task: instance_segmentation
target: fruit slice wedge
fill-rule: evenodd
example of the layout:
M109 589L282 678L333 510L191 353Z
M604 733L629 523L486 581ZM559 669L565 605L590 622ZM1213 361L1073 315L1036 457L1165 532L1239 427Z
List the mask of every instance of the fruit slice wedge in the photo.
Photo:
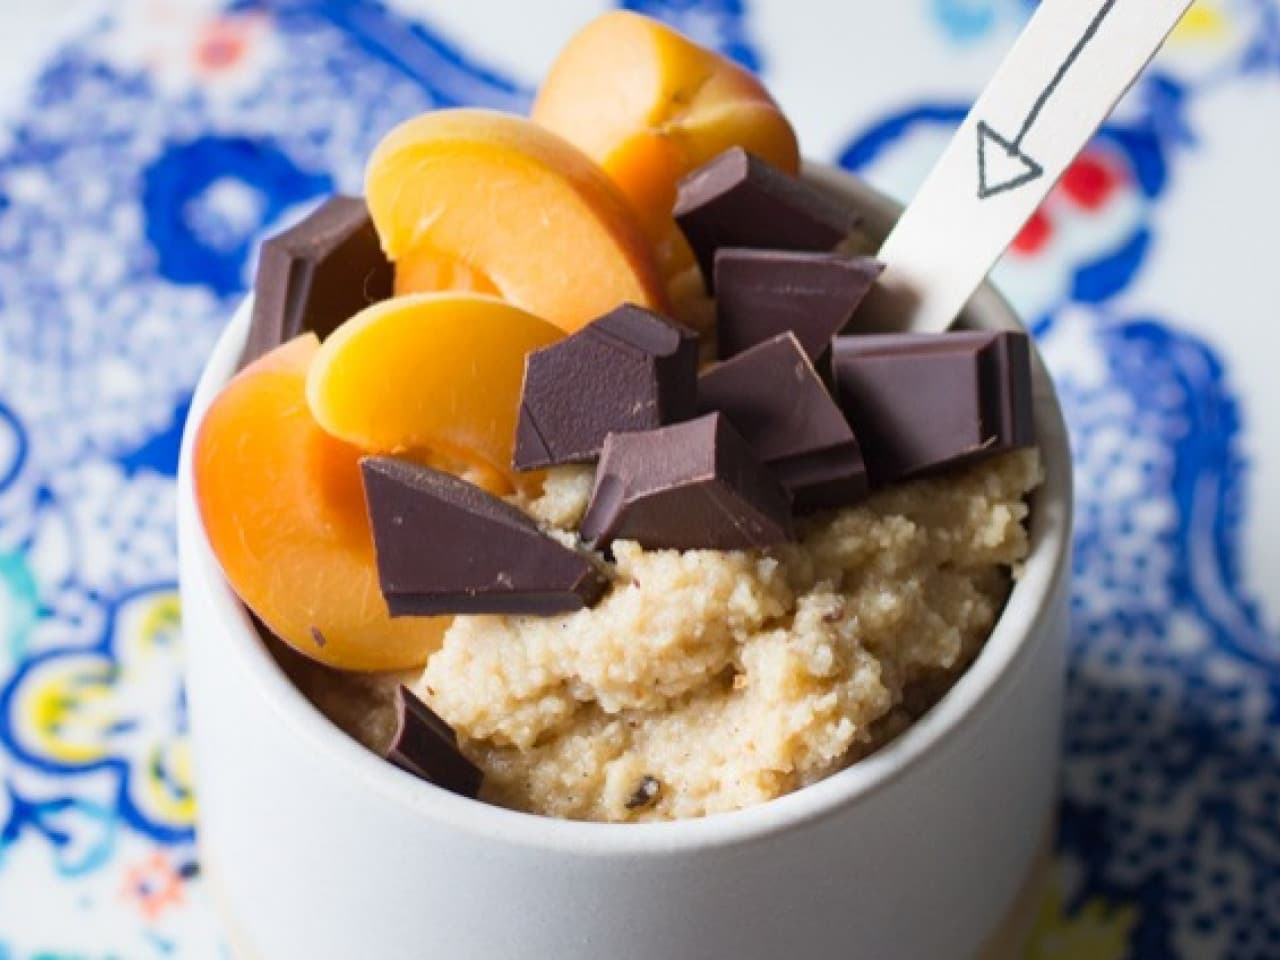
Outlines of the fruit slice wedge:
M227 579L246 605L278 636L307 657L343 670L404 670L420 666L438 646L450 618L390 618L378 585L372 536L367 518L358 463L361 451L328 435L311 417L305 399L306 375L319 350L319 341L309 333L275 349L237 375L215 399L200 426L194 449L195 494L208 539Z
M669 276L690 262L687 249L670 216L679 178L732 146L740 146L792 174L799 170L799 150L793 128L761 82L746 69L651 18L625 11L614 11L591 21L566 44L546 75L531 112L532 119L571 142L602 167L624 194L659 250L659 259Z
M493 296L451 291L400 296L368 307L334 332L320 348L307 378L306 398L315 420L332 435L369 453L403 455L431 463L433 453L480 463L514 480L511 463L526 354L563 338L561 329Z
M428 112L393 129L374 150L366 172L367 202L385 252L397 266L397 291L403 293L438 283L499 292L506 300L570 332L626 301L661 310L666 306L664 287L649 241L628 204L596 164L559 136L525 119L483 110L458 109Z

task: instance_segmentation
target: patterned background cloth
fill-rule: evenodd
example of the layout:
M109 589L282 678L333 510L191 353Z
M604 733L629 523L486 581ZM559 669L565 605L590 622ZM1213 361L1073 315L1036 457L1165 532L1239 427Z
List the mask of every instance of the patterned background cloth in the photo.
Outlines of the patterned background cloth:
M179 665L181 621L175 590L174 470L185 405L205 357L245 287L258 242L331 190L359 191L363 160L385 129L424 108L468 103L520 110L560 41L607 0L470 0L465 4L238 2L139 0L80 21L35 53L20 29L0 39L9 64L39 59L5 102L0 135L0 958L221 957L193 846L193 797ZM1280 957L1280 601L1266 588L1280 582L1280 417L1274 364L1279 351L1280 6L1273 0L1201 0L1105 129L1071 169L998 268L997 279L1031 322L1059 383L1074 436L1079 502L1064 788L1054 881L1041 906L1032 957ZM798 124L807 155L841 163L901 197L909 195L1034 5L1028 0L807 0L635 0L625 5L657 15L763 73Z

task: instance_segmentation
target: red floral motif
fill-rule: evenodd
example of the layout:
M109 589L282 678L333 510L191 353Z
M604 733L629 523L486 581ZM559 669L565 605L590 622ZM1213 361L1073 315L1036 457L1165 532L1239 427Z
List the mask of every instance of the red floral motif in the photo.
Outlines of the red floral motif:
M196 67L199 72L209 74L232 68L244 58L253 39L252 35L259 25L256 17L240 16L213 19L201 29L193 51Z
M184 902L183 881L182 876L162 852L156 851L146 859L129 868L125 875L121 890L122 898L136 902L141 913L149 921L154 921L170 907L180 905Z
M1096 156L1082 154L1066 171L1057 189L1068 197L1078 206L1086 210L1097 210L1104 206L1119 183L1119 177L1115 171Z
M1042 208L1036 210L1028 220L1011 245L1011 251L1016 254L1027 256L1034 255L1041 251L1049 241L1052 231L1050 220Z
M1112 164L1094 153L1082 153L1068 168L1057 185L1043 204L1029 219L1010 246L1010 252L1017 257L1031 257L1042 253L1052 241L1054 230L1052 210L1061 203L1088 213L1100 211L1123 183L1122 173Z

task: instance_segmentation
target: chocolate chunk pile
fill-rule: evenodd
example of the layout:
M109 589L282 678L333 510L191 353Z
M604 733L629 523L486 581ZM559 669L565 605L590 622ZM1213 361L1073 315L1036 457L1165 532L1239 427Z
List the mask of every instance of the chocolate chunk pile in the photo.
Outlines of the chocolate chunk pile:
M770 547L791 537L795 514L850 505L878 486L1031 443L1029 350L1025 335L990 332L887 336L847 334L856 310L882 271L878 261L838 252L859 218L808 184L734 148L688 176L680 185L675 214L716 297L718 363L696 375L682 349L693 350L690 335L651 313L626 305L528 359L521 408L520 443L528 432L538 456L516 454L516 467L598 459L594 488L579 535L597 549L616 539L633 539L648 548L743 549ZM642 320L648 351L617 332ZM668 324L665 338L652 331L653 324Z
M922 335L858 335L854 314L882 270L875 260L839 252L859 218L812 186L734 148L691 174L680 185L675 213L716 296L718 362L699 372L696 335L654 312L627 303L527 358L513 458L514 469L529 470L570 463L596 463L595 483L578 535L590 547L603 551L616 539L634 540L649 549L766 549L794 537L796 515L853 504L877 487L1032 443L1029 346L1025 335L1001 332L958 332ZM366 458L362 468L381 586L392 615L505 614L549 615L590 606L606 588L596 559L553 538L515 507L454 476L396 458Z

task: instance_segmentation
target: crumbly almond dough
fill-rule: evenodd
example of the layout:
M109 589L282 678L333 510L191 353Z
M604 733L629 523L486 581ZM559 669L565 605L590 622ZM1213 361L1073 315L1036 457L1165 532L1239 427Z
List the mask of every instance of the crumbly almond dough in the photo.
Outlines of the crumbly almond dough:
M529 501L517 499L515 504L530 514L534 519L555 530L570 532L576 529L587 507L594 479L594 468L589 465L570 465L550 469L546 472L541 495Z
M666 820L737 809L774 798L832 773L894 736L941 694L980 650L1007 596L1011 572L1027 554L1026 496L1042 479L1037 452L1021 450L967 469L886 489L859 505L804 521L798 542L767 552L645 550L630 542L614 543L613 585L595 608L555 617L458 616L417 683L418 692L457 731L462 748L486 773L485 800L555 817L611 821ZM563 537L578 522L590 490L589 470L550 470L542 499L524 506Z

